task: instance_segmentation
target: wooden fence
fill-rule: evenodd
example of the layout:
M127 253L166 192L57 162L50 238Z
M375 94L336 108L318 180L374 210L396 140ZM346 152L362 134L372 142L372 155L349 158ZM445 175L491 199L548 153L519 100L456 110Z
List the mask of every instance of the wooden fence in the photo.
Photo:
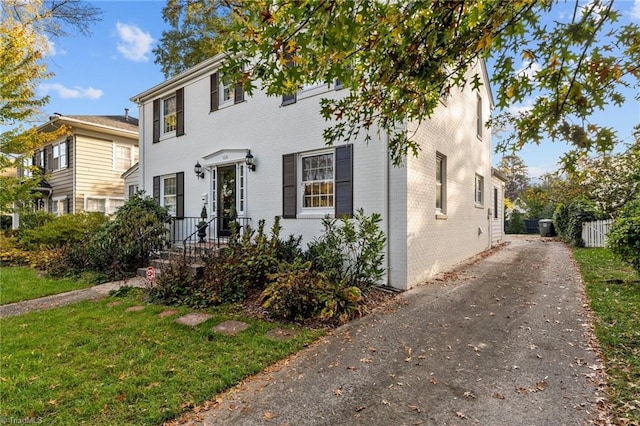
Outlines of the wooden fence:
M582 223L582 238L584 241L586 247L605 247L606 243L606 236L614 220L598 220L600 221L586 222Z

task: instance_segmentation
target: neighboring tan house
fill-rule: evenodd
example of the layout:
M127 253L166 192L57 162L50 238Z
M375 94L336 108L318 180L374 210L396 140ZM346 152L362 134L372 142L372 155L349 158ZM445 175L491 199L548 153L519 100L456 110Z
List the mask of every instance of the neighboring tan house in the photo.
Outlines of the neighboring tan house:
M225 55L218 55L130 99L139 105L140 129L140 188L169 210L176 219L174 223L192 223L185 228L191 230L204 205L212 221L209 238L228 233L229 215L256 226L259 219L266 219L268 228L276 215L281 217L282 235L302 235L305 243L322 233L322 217L349 215L361 207L366 214L379 213L382 217L381 227L388 239L385 255L387 273L383 283L402 289L407 289L491 246L492 206L491 130L483 126L494 106L484 63L480 61L468 75L478 72L484 84L479 90L453 90L436 110L431 118L421 122L407 122L405 130L421 147L419 157L406 157L403 167L394 167L389 159L386 136L366 142L361 139L351 144L328 147L323 139L323 131L329 124L319 115L321 98L339 98L346 94L339 85L322 84L306 87L295 94L275 97L258 90L249 98L239 87L223 86L218 70Z
M49 121L38 127L38 131L43 132L51 131L63 125L67 128L67 134L35 151L34 156L24 165L40 167L44 174L44 179L39 190L42 195L35 203L36 208L58 215L82 212L101 212L108 215L114 213L124 202L124 182L121 175L138 162L138 119L129 116L126 109L124 115L55 115L50 117ZM18 171L19 176L31 172L24 168Z

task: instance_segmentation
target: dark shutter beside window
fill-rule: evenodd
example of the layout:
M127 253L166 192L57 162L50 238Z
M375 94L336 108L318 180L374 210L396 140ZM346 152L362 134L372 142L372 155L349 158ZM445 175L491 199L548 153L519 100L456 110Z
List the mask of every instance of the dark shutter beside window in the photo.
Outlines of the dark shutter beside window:
M73 136L69 136L66 140L66 158L67 168L73 167L72 166L72 161L71 152L72 152L71 148L73 140Z
M219 84L218 73L215 73L210 76L210 112L217 111L219 106Z
M235 86L234 95L234 103L236 104L240 103L244 101L244 92L243 87L241 83L240 83Z
M45 148L45 164L46 168L45 169L46 173L48 173L52 171L54 166L53 159L53 147L54 146L50 145L49 146Z
M283 166L282 170L283 180L283 218L296 218L297 208L297 187L296 182L297 178L296 173L296 154L283 155Z
M154 176L153 179L153 198L155 202L159 205L160 205L160 176Z
M184 172L180 172L176 174L176 218L184 218Z
M159 142L160 138L160 100L158 99L153 101L153 143Z
M335 218L346 216L351 218L353 214L353 172L352 144L336 147L335 152L335 164L336 168L335 175Z
M176 122L177 120L176 129L176 136L181 136L185 134L184 125L184 89L182 88L176 91Z

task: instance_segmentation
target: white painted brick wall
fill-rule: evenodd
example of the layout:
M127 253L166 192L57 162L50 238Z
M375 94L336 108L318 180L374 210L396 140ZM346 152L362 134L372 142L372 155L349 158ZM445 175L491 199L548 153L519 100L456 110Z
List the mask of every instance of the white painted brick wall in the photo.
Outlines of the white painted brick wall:
M354 208L363 208L366 213L378 212L384 216L382 226L388 237L389 276L385 281L398 288L408 288L486 248L489 244L487 211L491 188L490 159L490 133L486 128L481 141L475 135L476 94L468 90L451 96L446 107L439 108L436 114L417 129L415 136L423 148L419 158L408 158L405 167L392 167L387 160L386 140L376 140L376 133L368 144L359 141L354 144ZM209 192L211 175L207 172L204 180L197 180L192 168L197 161L204 165L203 157L223 149L250 149L256 160L257 170L247 174L247 214L256 225L258 219L266 219L268 228L274 216L282 215L282 155L325 148L322 132L329 125L319 114L321 97L341 96L346 92L321 90L299 96L297 104L281 107L281 97L268 97L260 91L241 104L229 106L213 113L209 113L209 75L215 71L212 67L200 76L177 84L169 91L153 93L140 109L140 186L151 196L154 176L185 171L185 216L199 216L202 206L201 195ZM184 87L185 135L177 138L172 136L152 144L152 99L169 96L178 87ZM435 220L435 151L447 156L448 183L447 221ZM321 217L282 220L282 236L302 234L306 243L321 232ZM486 205L481 209L474 207L474 173L484 175ZM483 92L484 112L489 115L489 97ZM478 236L478 228L485 230Z

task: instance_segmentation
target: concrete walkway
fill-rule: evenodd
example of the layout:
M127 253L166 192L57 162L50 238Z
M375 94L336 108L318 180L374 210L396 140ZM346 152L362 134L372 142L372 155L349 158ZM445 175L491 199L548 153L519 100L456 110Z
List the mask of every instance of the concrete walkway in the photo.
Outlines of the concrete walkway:
M142 287L146 286L146 279L139 277L135 277L129 279L102 284L87 288L26 301L3 305L0 305L0 318L8 317L27 313L32 311L52 308L70 304L85 300L95 300L106 296L110 291L115 290L125 286L138 287Z
M583 285L568 247L560 242L533 236L510 239L509 244L487 257L476 260L437 280L404 293L393 306L341 327L320 342L222 394L172 424L197 425L579 425L595 421L604 424L599 406L603 399L601 365L597 355L590 347L590 318L583 304Z

